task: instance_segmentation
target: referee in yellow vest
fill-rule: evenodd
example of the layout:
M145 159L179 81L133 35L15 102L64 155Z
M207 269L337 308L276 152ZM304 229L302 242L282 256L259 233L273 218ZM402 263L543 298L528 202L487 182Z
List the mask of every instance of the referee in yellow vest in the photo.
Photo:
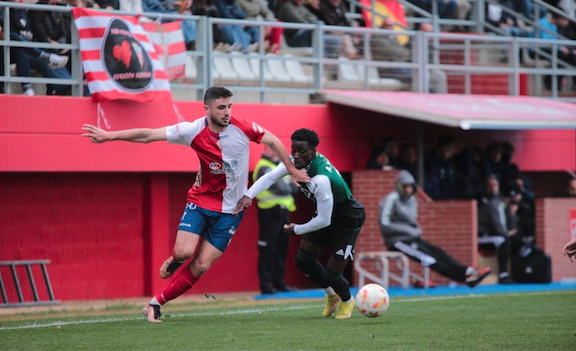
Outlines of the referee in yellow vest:
M289 242L289 236L283 232L283 225L290 223L289 212L294 212L296 208L292 194L298 191L297 187L291 183L290 177L286 176L278 181L268 189L259 194L256 198L256 202L258 211L259 231L258 248L259 252L258 265L258 274L261 294L273 294L277 292L285 292L293 290L285 284L284 279L286 258ZM279 159L269 147L265 146L262 156L257 164L252 177L254 182L265 174L276 168L279 163Z

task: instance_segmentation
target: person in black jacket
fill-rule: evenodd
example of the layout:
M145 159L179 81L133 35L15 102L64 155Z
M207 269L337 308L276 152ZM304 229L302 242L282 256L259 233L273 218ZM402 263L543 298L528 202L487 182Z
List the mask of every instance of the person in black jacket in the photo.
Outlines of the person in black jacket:
M502 197L499 192L499 183L495 176L489 176L485 182L485 192L478 204L478 243L480 248L485 247L495 247L497 252L499 272L499 283L504 284L508 284L512 283L507 266L508 260L511 255L511 239L510 235L515 235L515 230L509 232L508 228L506 208Z

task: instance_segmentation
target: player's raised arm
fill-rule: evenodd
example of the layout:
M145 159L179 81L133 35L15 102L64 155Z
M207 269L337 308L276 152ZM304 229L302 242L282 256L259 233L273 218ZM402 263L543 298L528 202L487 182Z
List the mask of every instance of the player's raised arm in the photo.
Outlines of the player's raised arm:
M262 138L262 142L270 147L279 158L286 167L287 171L291 175L293 183L299 186L298 182L306 183L310 183L310 178L304 169L297 169L290 159L289 155L285 148L278 138L267 130Z
M144 143L148 143L156 141L167 140L166 133L166 127L156 128L157 129L141 128L130 129L115 131L107 131L89 124L84 124L81 129L86 132L81 135L83 137L87 137L94 143L103 143L109 141L115 141L119 140L126 141Z

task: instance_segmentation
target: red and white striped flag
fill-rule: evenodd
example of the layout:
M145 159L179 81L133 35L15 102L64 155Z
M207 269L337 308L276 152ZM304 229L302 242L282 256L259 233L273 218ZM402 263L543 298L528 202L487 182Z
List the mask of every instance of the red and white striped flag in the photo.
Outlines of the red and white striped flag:
M117 16L112 14L81 8L74 8L73 13L79 33L81 55L89 89L95 101L122 99L141 101L172 101L168 78L160 61L153 45L136 17L130 16Z
M181 25L181 20L164 24L150 23L141 23L142 27L148 34L149 39L154 45L159 58L163 65L169 81L171 81L185 76L186 54L186 49L184 41L184 37Z

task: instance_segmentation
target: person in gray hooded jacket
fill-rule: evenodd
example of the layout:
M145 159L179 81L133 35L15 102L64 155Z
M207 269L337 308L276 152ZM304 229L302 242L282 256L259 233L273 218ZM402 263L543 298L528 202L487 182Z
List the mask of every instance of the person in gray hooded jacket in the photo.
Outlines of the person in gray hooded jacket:
M462 264L441 249L421 238L422 230L417 221L418 211L418 204L413 195L416 191L416 185L413 176L403 169L396 178L396 190L389 194L380 202L379 215L380 228L385 244L390 251L401 251L410 258L446 277L457 282L464 283L470 287L474 287L482 281L491 272L489 267L485 267L480 270Z

